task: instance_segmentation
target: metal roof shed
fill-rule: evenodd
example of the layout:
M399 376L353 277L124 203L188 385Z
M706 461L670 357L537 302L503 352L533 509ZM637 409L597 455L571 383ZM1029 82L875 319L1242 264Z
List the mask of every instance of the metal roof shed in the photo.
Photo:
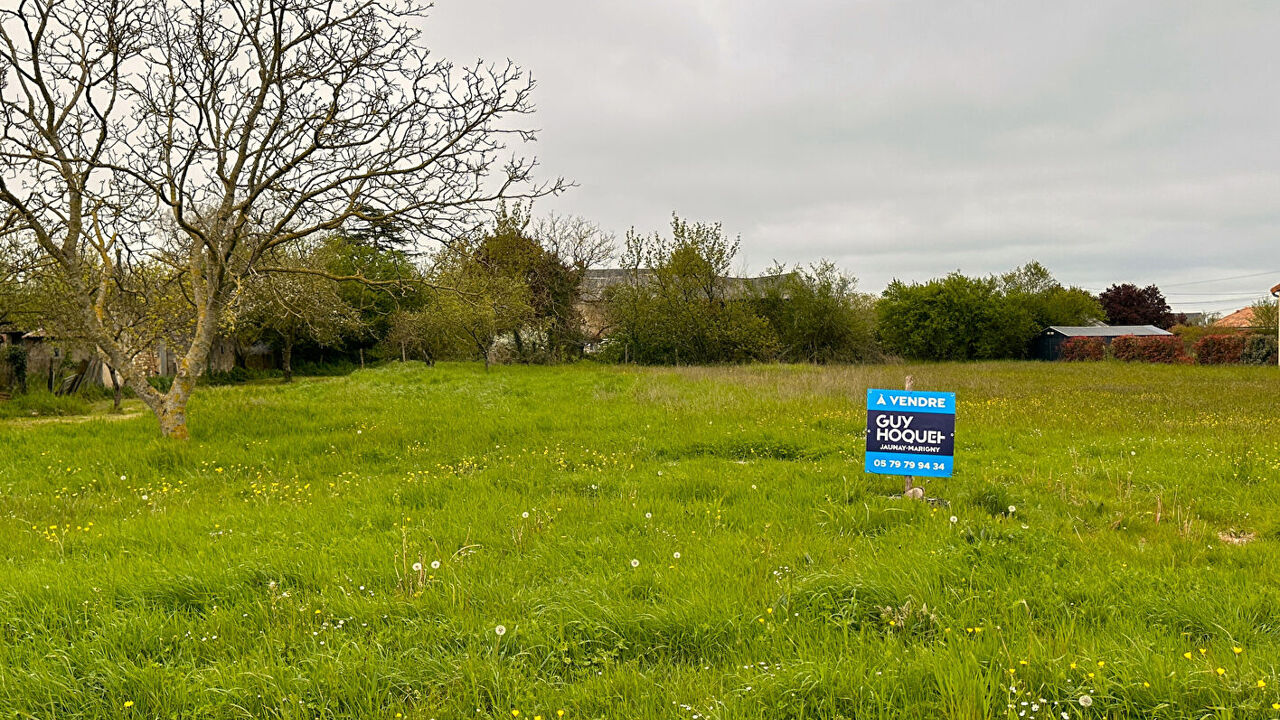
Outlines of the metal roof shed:
M1062 343L1070 337L1100 337L1108 346L1116 337L1129 336L1168 336L1172 333L1152 325L1131 325L1127 326L1050 326L1040 333L1036 341L1036 358L1044 360L1060 360Z

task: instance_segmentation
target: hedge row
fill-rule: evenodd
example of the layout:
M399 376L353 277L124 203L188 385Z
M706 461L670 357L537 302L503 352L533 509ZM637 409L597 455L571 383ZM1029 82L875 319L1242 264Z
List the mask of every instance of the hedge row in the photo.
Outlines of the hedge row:
M1240 363L1245 350L1247 337L1238 335L1207 335L1199 339L1194 345L1197 362L1204 365L1231 364L1236 364Z
M1149 337L1127 336L1118 337L1111 343L1111 356L1118 360L1173 364L1189 364L1193 362L1204 365L1234 364L1273 365L1277 363L1277 339L1269 336L1236 334L1232 335L1210 335L1202 337L1194 344L1194 359L1187 354L1185 341L1175 336L1153 336ZM1065 361L1099 361L1106 357L1106 346L1100 337L1070 337L1061 345L1061 359Z
M1106 347L1104 341L1098 337L1085 337L1077 336L1068 338L1061 344L1061 359L1065 361L1100 361L1104 359L1106 354Z
M1172 364L1188 364L1192 360L1187 356L1185 345L1181 339L1175 336L1149 336L1139 337L1130 335L1117 338L1112 342L1112 354L1117 360Z

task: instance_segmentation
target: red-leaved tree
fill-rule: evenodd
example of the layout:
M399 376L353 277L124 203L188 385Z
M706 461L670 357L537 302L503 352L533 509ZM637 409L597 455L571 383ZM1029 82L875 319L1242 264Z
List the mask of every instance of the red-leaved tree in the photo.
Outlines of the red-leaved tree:
M1098 297L1110 325L1154 325L1163 329L1167 329L1175 324L1177 320L1165 298L1157 286L1153 285L1142 288L1127 283L1111 286Z

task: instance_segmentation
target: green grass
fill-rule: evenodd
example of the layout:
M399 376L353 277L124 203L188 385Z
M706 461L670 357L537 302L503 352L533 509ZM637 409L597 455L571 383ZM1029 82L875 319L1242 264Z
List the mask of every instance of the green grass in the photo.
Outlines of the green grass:
M0 718L393 718L556 718L837 718L1280 718L1280 503L1280 374L1273 369L994 363L926 366L637 369L583 365L559 368L395 365L297 384L202 388L192 404L190 443L161 440L149 415L114 421L0 421ZM900 477L865 475L861 467L866 386L898 387L909 372L920 389L956 390L960 396L956 477L926 484L949 508L898 499Z
M0 401L0 420L16 418L44 416L67 416L88 413L92 406L91 402L82 397L74 395L64 396L57 396L42 386L36 386L27 392L18 394L6 401Z

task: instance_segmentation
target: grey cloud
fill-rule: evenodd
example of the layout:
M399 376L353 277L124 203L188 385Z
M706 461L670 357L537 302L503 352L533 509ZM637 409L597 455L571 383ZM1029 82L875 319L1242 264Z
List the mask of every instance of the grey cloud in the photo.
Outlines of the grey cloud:
M1276 90L1280 5L1265 1L1218 3L1135 0L1088 3L879 1L649 0L629 3L594 0L441 0L425 29L434 46L450 58L514 59L538 77L539 141L533 148L548 173L566 175L581 186L541 208L585 215L612 230L664 228L673 210L692 218L718 220L742 237L746 268L758 271L774 259L796 262L832 257L876 291L892 278L916 280L958 268L971 273L999 272L1037 257L1066 281L1097 289L1116 281L1176 283L1280 268L1276 239L1280 226L1280 95ZM1265 291L1279 276L1198 286L1213 293ZM1223 297L1183 297L1207 306Z

